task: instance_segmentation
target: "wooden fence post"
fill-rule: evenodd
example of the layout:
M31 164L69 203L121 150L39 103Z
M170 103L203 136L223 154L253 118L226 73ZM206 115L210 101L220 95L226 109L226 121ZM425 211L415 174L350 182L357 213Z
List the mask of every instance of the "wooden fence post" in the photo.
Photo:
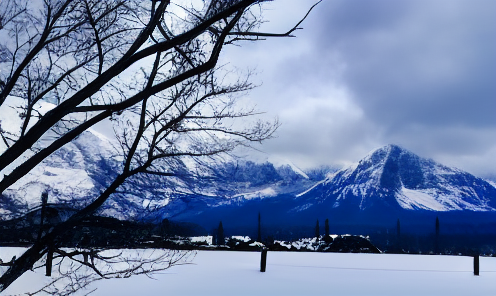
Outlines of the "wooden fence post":
M474 274L475 276L479 276L479 255L477 254L475 255L474 256Z
M266 270L266 263L267 253L267 249L265 246L262 250L261 255L261 263L260 270L261 272L265 272Z
M53 253L53 248L50 244L47 254L46 265L46 276L51 276L52 269Z

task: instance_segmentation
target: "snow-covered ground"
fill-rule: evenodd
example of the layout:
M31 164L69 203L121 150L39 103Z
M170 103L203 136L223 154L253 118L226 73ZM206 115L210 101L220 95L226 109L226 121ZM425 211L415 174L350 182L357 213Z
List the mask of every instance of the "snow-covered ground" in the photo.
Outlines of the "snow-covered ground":
M260 252L199 251L191 264L173 267L157 275L152 279L145 276L138 276L127 279L118 279L98 281L87 292L94 288L98 288L92 295L224 295L359 295L404 296L408 295L437 296L443 295L460 296L475 295L479 296L496 295L496 258L480 257L480 276L473 276L473 259L469 257L453 256L370 254L269 252L267 259L267 272L259 273ZM11 286L3 295L18 295L36 283L48 280L40 269L38 273L29 272ZM0 251L7 255L2 247Z

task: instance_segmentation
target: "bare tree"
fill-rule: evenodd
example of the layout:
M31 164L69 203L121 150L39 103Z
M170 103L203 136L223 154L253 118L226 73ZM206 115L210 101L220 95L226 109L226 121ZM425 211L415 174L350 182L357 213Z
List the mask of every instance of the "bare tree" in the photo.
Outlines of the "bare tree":
M90 284L103 279L122 278L127 278L134 275L144 275L152 277L154 273L160 272L173 266L189 264L196 254L194 251L187 251L160 249L138 249L114 250L94 249L90 250L84 249L56 249L53 261L53 265L54 269L50 279L46 284L36 287L29 287L32 291L27 291L25 295L70 295L80 291L88 291L86 295L92 292ZM33 270L46 267L46 260L42 260L33 267Z
M16 126L0 124L0 194L32 170L49 156L76 138L87 129L104 120L110 120L115 130L120 148L120 171L99 194L91 197L91 201L64 222L52 228L21 256L9 264L9 268L0 278L0 292L57 247L60 237L86 217L95 214L110 197L130 191L132 187L148 178L168 178L180 181L186 178L185 161L200 162L204 159L232 151L235 147L269 139L278 126L277 122L245 121L258 114L255 110L239 108L236 104L236 99L254 86L249 81L249 74L242 77L217 64L223 46L246 41L262 40L268 37L290 37L306 16L286 33L259 33L263 1L247 0L228 1L218 0L177 3L173 1L110 0L106 1L92 0L75 1L71 0L46 1L6 0L0 8L0 106L15 112ZM42 102L52 104L50 109L42 108ZM0 120L7 117L2 113Z

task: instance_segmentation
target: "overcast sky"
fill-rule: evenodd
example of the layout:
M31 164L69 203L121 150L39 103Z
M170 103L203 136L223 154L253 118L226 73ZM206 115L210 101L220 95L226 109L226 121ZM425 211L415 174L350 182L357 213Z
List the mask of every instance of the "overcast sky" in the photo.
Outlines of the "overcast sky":
M288 160L302 168L325 164L345 165L357 161L370 151L387 144L397 144L420 155L480 175L496 172L496 0L352 0L323 0L302 25L304 29L296 32L296 38L271 39L263 42L246 43L241 47L225 49L222 61L241 68L256 67L258 74L253 81L263 84L249 94L249 99L270 116L279 118L282 124L275 139L265 142L261 148L272 159ZM265 5L266 30L281 32L291 27L315 1L299 0L278 0Z

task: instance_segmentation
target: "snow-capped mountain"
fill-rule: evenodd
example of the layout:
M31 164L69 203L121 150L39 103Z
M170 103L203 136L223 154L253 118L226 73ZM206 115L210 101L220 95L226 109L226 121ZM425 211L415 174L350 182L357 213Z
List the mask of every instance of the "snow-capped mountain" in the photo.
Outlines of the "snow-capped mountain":
M197 204L171 216L172 219L195 222L213 228L220 219L227 225L242 227L247 220L254 225L255 217L261 212L265 222L274 225L314 225L316 219L324 220L328 219L335 225L354 225L355 228L342 228L348 231L365 231L363 226L391 227L400 217L405 225L421 224L426 229L432 226L436 216L442 216L445 222L449 220L452 225L459 224L496 223L496 188L491 184L466 172L439 164L432 160L419 157L411 152L394 145L388 145L372 152L354 165L329 174L321 181L316 180L311 184L307 183L295 190L277 193L264 186L259 187L257 198L245 199L232 203L219 204L214 207L201 207Z
M2 214L6 215L13 214L20 214L35 208L41 204L41 193L45 191L49 193L49 203L76 208L83 205L103 188L105 179L116 173L115 163L111 162L113 150L111 145L105 137L97 132L91 130L83 133L76 139L54 153L29 173L3 192L3 198L10 201L10 206L2 206Z
M174 196L168 188L175 183L149 182L139 179L129 184L126 192L113 196L104 206L100 214L121 219L141 219L158 222L165 218L180 221L195 222L207 228L214 227L221 219L227 224L242 226L253 222L260 211L264 215L264 222L275 224L308 224L317 219L329 218L336 223L361 223L395 220L399 217L408 216L418 220L419 215L438 215L442 213L478 213L475 219L483 215L496 221L496 189L494 185L461 170L444 166L432 160L420 157L395 145L388 145L372 152L354 165L340 170L324 167L304 172L292 165L276 167L270 163L256 163L248 161L231 161L210 166L207 180L196 180L190 189ZM116 151L108 140L97 132L91 130L82 134L75 140L52 155L28 175L21 179L0 196L0 210L4 219L39 207L41 192L49 190L49 203L62 205L66 207L80 207L99 194L119 172L119 163L114 156ZM132 190L133 183L139 185L139 189Z
M309 190L298 195L299 198L320 203L325 202L335 209L342 205L353 206L361 210L366 210L375 206L399 207L408 210L453 211L467 210L472 211L496 211L496 188L486 181L463 171L445 166L428 159L422 158L410 152L395 145L389 145L374 151L352 166L341 170L333 174Z
M249 161L231 161L213 165L205 169L208 173L206 180L191 178L196 182L191 184L179 184L179 180L170 180L169 184L162 180L146 180L146 178L136 178L128 183L122 193L113 195L103 206L99 214L124 219L142 219L156 221L174 216L182 212L192 210L201 211L206 208L229 204L239 204L248 200L280 195L290 192L298 192L313 185L315 181L324 177L325 170L313 172L311 179L293 165L284 165L276 168L269 162L260 164ZM2 219L7 219L24 214L40 206L42 192L48 191L50 204L70 208L80 208L98 196L120 172L119 151L116 145L103 135L93 129L89 129L50 156L28 174L19 180L0 195L0 213ZM170 187L183 186L181 194L172 193Z

